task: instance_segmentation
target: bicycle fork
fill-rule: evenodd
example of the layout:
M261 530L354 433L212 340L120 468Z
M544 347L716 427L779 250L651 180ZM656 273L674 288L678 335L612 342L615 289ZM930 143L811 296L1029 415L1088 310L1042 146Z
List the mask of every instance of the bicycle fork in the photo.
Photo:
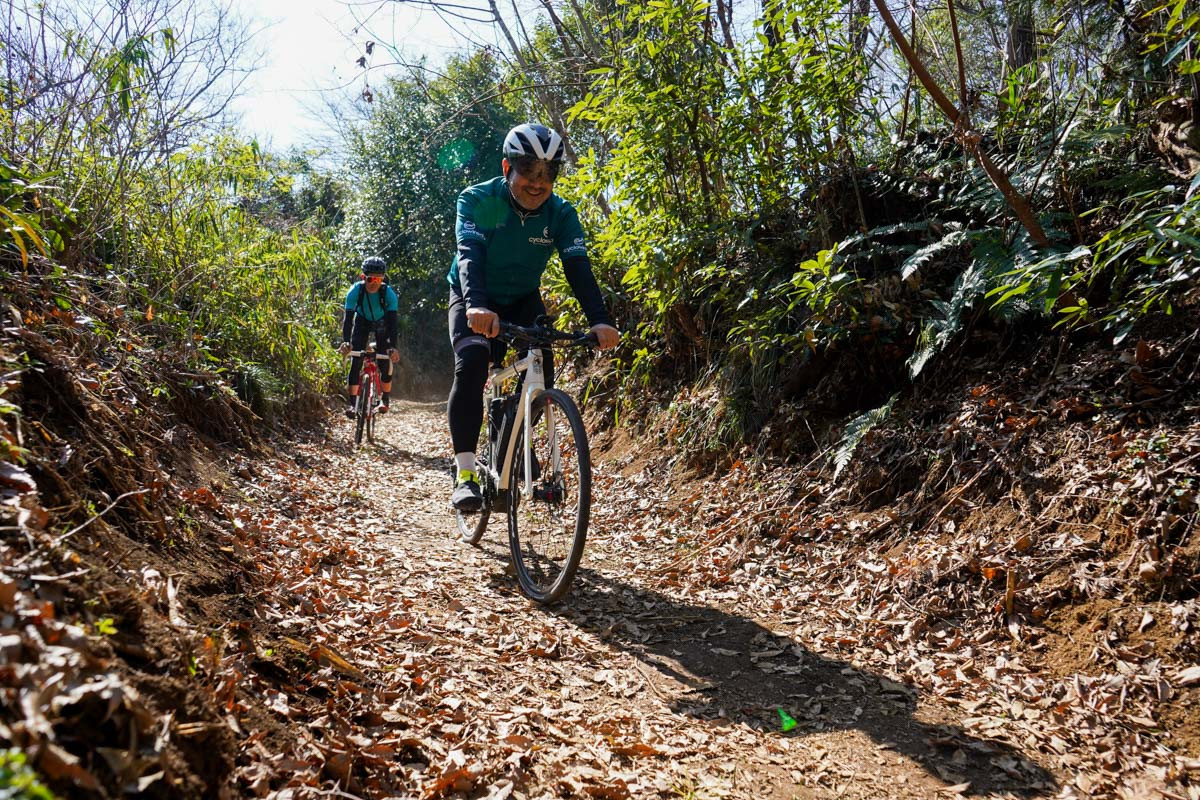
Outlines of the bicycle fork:
M554 421L553 405L545 402L541 409L542 418L540 422L547 427L547 443L550 459L550 464L537 464L542 475L535 475L534 466L533 436L534 416L534 403L541 401L545 393L544 372L541 354L530 351L531 360L526 377L526 386L522 396L524 425L523 472L527 479L521 493L525 499L534 499L550 502L559 502L562 489L548 481L540 480L548 473L551 477L560 474L561 465L557 442L557 431Z
M525 499L550 499L554 492L549 488L550 493L535 489L534 472L533 433L534 407L546 390L541 352L533 349L524 358L504 369L494 371L489 379L494 388L507 379L524 373L521 396L506 446L503 453L497 452L490 467L496 472L498 490L512 490L517 457L527 479L519 494ZM547 425L550 463L537 465L544 476L549 468L551 476L560 474L561 460L558 452L557 435L552 406L546 403L540 411L546 417L542 421ZM523 429L523 436L518 444L517 429ZM517 456L514 450L519 446L522 452Z

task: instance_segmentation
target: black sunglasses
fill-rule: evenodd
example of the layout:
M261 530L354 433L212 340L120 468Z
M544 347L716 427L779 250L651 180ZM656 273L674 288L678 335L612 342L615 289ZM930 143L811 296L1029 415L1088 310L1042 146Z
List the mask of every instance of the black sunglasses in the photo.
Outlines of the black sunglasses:
M561 161L546 161L530 155L516 156L512 162L513 168L521 175L531 179L535 179L542 176L543 172L550 181L556 181L561 168Z

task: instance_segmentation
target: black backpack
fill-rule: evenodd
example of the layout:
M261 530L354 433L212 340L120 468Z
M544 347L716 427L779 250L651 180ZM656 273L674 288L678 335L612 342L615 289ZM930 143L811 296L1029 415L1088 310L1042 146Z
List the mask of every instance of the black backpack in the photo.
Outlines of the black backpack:
M357 302L356 313L363 318L364 321L370 322L363 311L365 298L369 297L369 293L365 290L365 279L361 278L357 284L359 291ZM379 291L379 303L380 317L373 322L382 322L386 311L386 292L390 288L387 276L385 275ZM368 308L372 304L367 301Z

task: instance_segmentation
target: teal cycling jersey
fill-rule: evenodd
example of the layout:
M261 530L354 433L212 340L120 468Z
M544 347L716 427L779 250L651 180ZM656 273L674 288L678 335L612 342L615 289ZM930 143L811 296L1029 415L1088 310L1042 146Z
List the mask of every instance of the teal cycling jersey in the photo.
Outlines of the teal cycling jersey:
M558 252L562 259L588 256L583 230L576 211L571 203L554 193L536 212L522 213L512 203L506 178L498 178L469 187L460 194L457 204L456 239L460 253L465 246L482 246L487 250L483 265L471 265L472 270L483 268L487 300L501 305L510 304L539 290L542 276L553 253ZM459 257L457 253L447 276L448 282L466 295L467 291L460 282Z
M368 322L377 322L383 320L387 311L398 311L398 294L389 286L383 285L377 293L366 292L362 280L354 284L346 295L344 308L349 312L356 313Z

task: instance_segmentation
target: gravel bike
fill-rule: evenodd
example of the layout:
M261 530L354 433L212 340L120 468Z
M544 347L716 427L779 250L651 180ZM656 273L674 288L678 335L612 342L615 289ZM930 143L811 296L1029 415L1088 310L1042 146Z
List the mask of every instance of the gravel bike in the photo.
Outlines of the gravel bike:
M375 348L369 346L364 350L347 352L348 357L363 357L359 383L360 389L356 397L354 421L354 442L356 446L361 444L365 432L368 443L373 443L375 421L382 398L382 380L377 361L390 359L388 354L377 354Z
M473 513L456 512L457 529L462 540L473 545L479 541L493 512L506 514L512 559L521 592L539 603L553 603L565 595L581 560L590 516L591 488L590 452L582 417L573 399L563 391L545 386L544 359L552 347L567 345L596 346L595 336L587 332L563 332L548 326L548 318L540 318L531 328L501 322L499 338L518 350L518 359L508 366L491 368L485 390L485 417L476 451L476 466L483 500L481 509Z

